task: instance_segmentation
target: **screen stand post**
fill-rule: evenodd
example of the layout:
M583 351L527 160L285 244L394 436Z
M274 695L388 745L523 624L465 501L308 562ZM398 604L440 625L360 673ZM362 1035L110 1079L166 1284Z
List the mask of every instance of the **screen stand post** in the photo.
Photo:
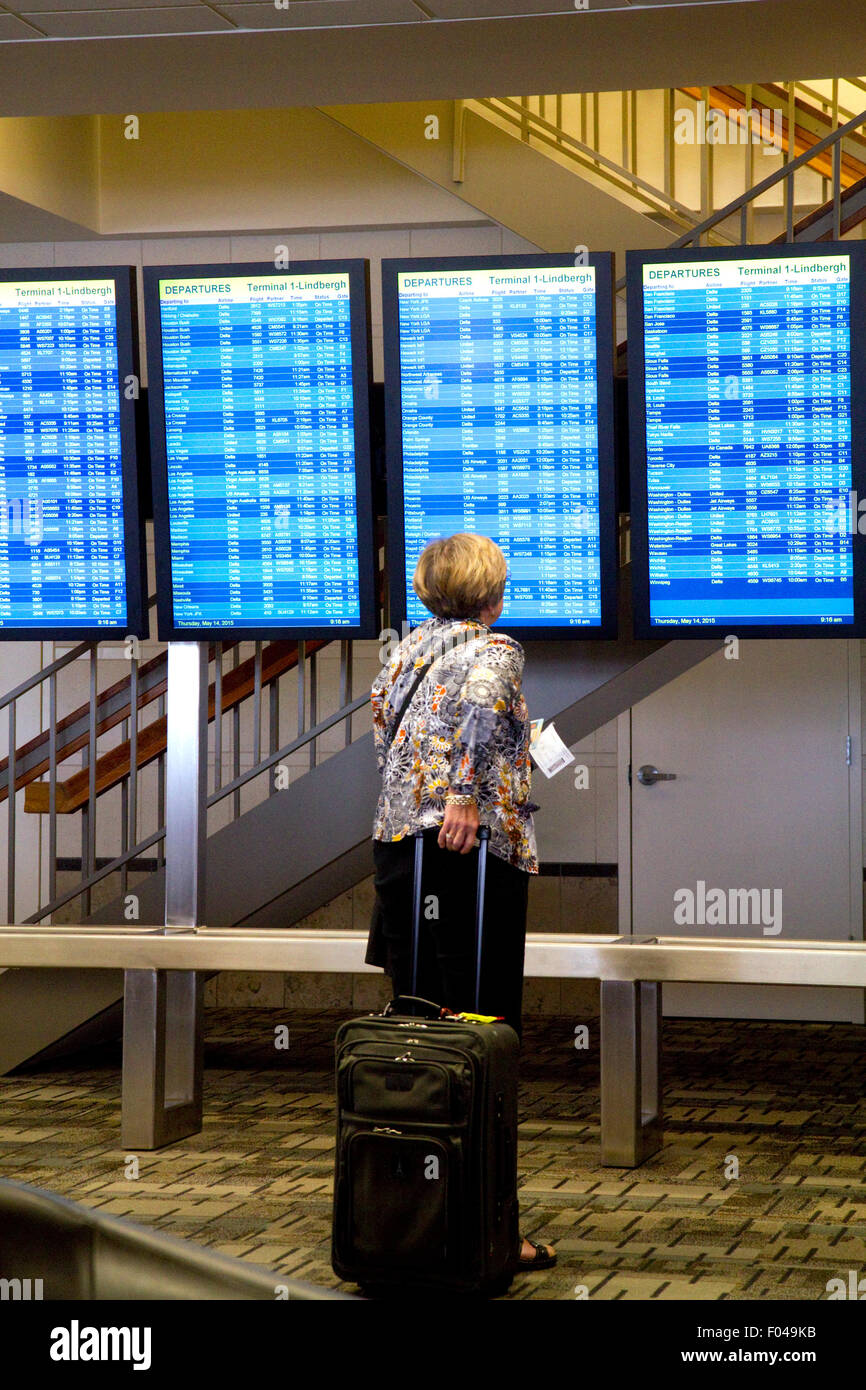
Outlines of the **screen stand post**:
M124 1005L122 1113L122 1144L129 1149L157 1149L202 1130L203 1017L202 1012L203 977L194 971L130 969L125 971ZM165 933L188 932L200 926L205 900L205 874L208 700L208 644L172 641L168 648L165 860L166 864Z

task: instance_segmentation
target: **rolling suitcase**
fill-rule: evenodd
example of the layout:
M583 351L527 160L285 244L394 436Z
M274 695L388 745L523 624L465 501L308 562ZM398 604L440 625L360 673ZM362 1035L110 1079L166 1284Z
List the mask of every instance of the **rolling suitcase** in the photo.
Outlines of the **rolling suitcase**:
M332 1250L333 1269L341 1277L375 1290L416 1287L461 1293L492 1293L506 1290L515 1269L519 1245L516 1170L518 1037L502 1020L487 1022L408 995L395 998L383 1012L341 1024L336 1037L337 1131ZM476 1009L480 982L488 829L479 830L476 930ZM416 989L421 906L422 834L416 835L412 925L412 989Z

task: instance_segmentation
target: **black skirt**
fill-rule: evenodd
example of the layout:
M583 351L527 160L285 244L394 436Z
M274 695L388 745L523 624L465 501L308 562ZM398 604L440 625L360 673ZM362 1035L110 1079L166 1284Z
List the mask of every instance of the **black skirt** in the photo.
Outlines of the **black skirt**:
M458 1011L475 1011L475 917L478 850L463 855L438 847L439 826L425 831L418 978L414 992L411 987L411 929L415 839L410 835L396 842L373 841L376 897L366 957L368 963L383 967L391 977L395 994L415 994ZM525 941L529 874L488 852L484 920L484 944L478 1013L504 1016L520 1035Z

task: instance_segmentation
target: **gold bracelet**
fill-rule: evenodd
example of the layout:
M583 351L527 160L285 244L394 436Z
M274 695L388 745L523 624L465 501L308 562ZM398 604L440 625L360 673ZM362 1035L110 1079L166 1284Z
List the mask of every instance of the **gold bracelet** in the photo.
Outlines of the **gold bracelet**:
M473 795L450 793L450 792L445 795L445 804L459 806L475 806L475 799Z

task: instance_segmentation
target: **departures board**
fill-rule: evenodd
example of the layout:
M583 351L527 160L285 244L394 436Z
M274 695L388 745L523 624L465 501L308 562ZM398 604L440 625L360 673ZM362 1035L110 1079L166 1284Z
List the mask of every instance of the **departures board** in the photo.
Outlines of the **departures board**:
M637 636L704 635L711 631L750 636L850 636L862 629L860 557L852 498L863 494L864 384L862 332L864 293L864 247L849 242L628 254L629 369L632 551Z
M252 638L369 637L376 633L373 586L374 564L369 443L369 293L366 261L294 263L283 271L264 264L152 268L144 271L160 636L193 639L221 634Z
M133 404L138 390L136 334L134 330L134 272L129 266L62 270L4 270L0 275L0 639L94 639L144 634L142 533L138 508Z
M526 638L612 636L616 620L616 563L613 428L612 292L610 255L560 255L382 261L391 595L391 621L418 624L430 616L412 590L412 576L422 549L430 540L466 531L491 537L504 551L509 566L503 613L496 627Z

